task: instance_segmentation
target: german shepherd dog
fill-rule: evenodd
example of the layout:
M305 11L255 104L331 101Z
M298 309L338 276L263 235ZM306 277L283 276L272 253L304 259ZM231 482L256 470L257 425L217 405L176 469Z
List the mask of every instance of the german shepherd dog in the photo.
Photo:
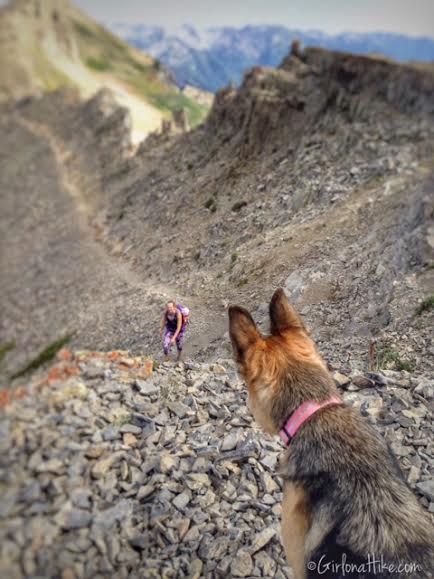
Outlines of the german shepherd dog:
M344 404L333 379L308 334L301 319L289 303L283 290L277 289L269 306L271 336L262 336L248 311L238 306L229 307L230 335L236 362L248 387L250 408L259 425L270 434L280 434L288 447L281 459L280 474L283 478L282 533L285 552L296 579L316 577L331 578L405 578L424 579L434 576L434 534L430 519L404 481L398 465L385 442L355 410ZM300 408L310 408L307 419L298 420L298 429L295 434L284 428L294 422L294 413L300 418Z

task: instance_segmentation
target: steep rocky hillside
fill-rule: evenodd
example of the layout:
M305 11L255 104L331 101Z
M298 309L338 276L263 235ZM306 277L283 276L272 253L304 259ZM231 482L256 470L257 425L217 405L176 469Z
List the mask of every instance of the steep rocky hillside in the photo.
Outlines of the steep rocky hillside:
M171 142L145 145L130 164L129 181L107 188L110 199L106 216L107 237L122 240L123 254L151 279L173 285L187 295L207 295L210 311L222 308L222 301L247 300L263 316L272 287L285 285L293 302L300 308L330 356L340 360L347 350L361 363L365 363L370 340L383 335L419 365L430 347L429 330L433 312L414 317L418 302L433 294L433 74L375 59L311 49L299 56L289 56L279 69L256 68L247 73L240 90L226 89L219 92L207 123L197 131Z
M109 87L114 91L117 101L131 110L136 140L160 126L162 119L170 118L174 109L185 108L192 125L203 119L207 109L184 95L173 83L154 58L128 45L93 21L66 0L14 0L0 10L0 99L17 98L68 86L77 87L82 96L88 98L103 87Z
M226 331L226 303L239 301L252 308L260 321L264 319L269 297L276 286L284 286L297 308L301 311L330 364L346 369L383 365L423 372L432 368L433 222L433 72L374 59L312 49L288 57L279 69L256 68L247 73L241 88L221 90L206 123L188 134L173 138L164 134L150 137L133 156L128 147L128 119L105 92L86 104L60 93L23 103L3 114L2 171L4 245L14 260L4 259L2 282L2 341L16 340L23 359L63 333L75 332L74 342L79 346L159 351L158 325L163 301L173 296L193 307L188 351L204 358L230 352ZM40 186L39 168L44 161L50 168ZM50 210L25 210L29 199ZM6 358L17 365L19 356ZM59 230L67 239L59 241Z
M130 146L130 116L106 90L83 103L75 91L61 91L0 105L0 577L84 579L101 576L158 578L290 577L279 537L281 482L275 471L281 444L260 432L246 406L246 392L231 363L226 314L229 301L247 306L266 332L268 302L274 288L282 285L310 328L346 400L379 429L398 458L407 481L425 508L433 512L432 414L434 358L432 331L434 324L434 77L429 68L402 66L375 59L311 49L299 54L296 47L279 69L256 68L248 72L239 90L228 88L218 94L207 122L187 134L154 133L135 151ZM174 298L192 308L185 364L157 364L161 355L158 331L165 300ZM28 373L19 372L42 350L46 360L60 338L70 336L71 348L61 350L53 365Z

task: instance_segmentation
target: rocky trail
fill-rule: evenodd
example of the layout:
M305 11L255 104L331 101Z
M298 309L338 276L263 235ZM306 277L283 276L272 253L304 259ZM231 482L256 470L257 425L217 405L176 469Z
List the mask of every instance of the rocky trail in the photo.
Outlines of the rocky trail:
M70 579L113 577L126 578L196 578L259 577L283 579L292 577L284 557L279 534L282 491L281 481L276 473L283 444L260 431L247 408L245 387L238 377L232 361L223 359L211 364L197 363L163 364L153 370L153 360L115 351L105 353L61 350L54 367L34 375L28 383L0 393L3 414L0 430L1 467L0 520L0 575L6 578L40 577ZM358 408L389 442L400 463L407 480L427 509L434 514L432 415L428 409L434 394L432 382L414 377L410 373L386 371L382 373L335 375L346 402Z
M3 193L0 226L2 236L1 269L6 272L1 281L1 293L7 301L0 323L0 342L15 341L18 346L1 369L5 376L21 367L47 345L61 336L73 333L73 340L82 347L111 349L128 347L137 351L149 351L149 337L153 337L154 353L164 304L175 294L178 300L188 304L193 312L186 355L193 355L206 345L209 337L225 332L226 318L209 315L198 299L182 296L174 283L174 291L162 285L150 284L146 277L135 271L127 261L113 255L101 241L101 233L93 221L93 209L80 188L74 171L68 169L68 159L72 154L47 126L13 114L0 128L5 137L0 144L0 188Z

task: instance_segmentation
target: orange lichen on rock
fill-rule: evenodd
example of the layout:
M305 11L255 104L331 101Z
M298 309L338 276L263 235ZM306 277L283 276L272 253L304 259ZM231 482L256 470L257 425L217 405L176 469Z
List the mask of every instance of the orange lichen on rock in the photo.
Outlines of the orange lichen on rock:
M57 358L62 361L71 361L73 358L72 352L68 349L66 348L62 348L57 354Z
M11 392L9 388L5 387L0 390L0 408L4 408L10 404L11 402Z

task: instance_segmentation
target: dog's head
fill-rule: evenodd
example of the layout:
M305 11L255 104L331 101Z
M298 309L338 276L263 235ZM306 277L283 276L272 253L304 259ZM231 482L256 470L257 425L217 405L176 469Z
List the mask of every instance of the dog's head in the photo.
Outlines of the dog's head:
M317 375L323 378L318 382L323 382L328 374L324 364L308 334L302 321L294 309L289 303L283 289L279 288L275 292L271 300L269 308L271 336L262 335L249 312L240 306L229 307L229 319L230 335L235 359L240 371L248 386L250 407L257 421L266 431L274 434L278 432L291 407L296 406L306 399L317 394L322 398L322 394L314 391L311 395L305 393L310 384L315 391L315 385L318 381Z

